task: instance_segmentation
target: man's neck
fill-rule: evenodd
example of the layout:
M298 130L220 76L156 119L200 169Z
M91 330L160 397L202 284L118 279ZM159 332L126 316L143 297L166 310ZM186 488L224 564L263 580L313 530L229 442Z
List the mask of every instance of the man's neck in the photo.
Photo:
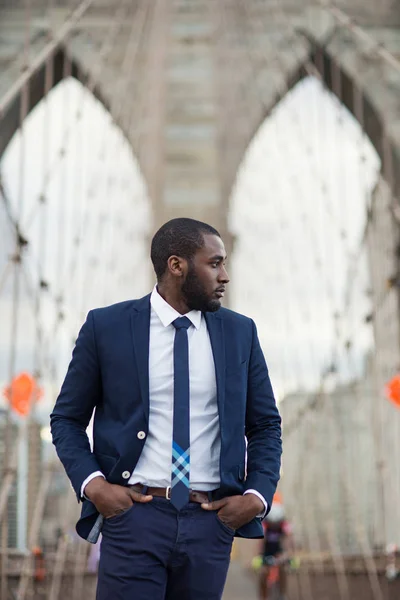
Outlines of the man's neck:
M157 291L164 300L181 315L187 314L190 310L185 301L177 290L171 290L166 286L161 284L157 284Z

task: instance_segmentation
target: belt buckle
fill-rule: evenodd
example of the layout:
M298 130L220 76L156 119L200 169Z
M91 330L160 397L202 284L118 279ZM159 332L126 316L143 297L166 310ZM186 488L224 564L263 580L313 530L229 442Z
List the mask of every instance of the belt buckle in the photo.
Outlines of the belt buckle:
M167 500L171 500L171 486L169 486L166 488L166 492L165 497Z

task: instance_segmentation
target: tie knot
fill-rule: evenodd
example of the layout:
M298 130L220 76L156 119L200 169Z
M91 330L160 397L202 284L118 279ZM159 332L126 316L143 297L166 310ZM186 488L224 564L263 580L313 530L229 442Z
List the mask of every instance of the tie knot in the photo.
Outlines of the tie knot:
M172 322L173 326L178 330L179 329L187 329L191 326L191 322L187 317L183 316L176 319Z

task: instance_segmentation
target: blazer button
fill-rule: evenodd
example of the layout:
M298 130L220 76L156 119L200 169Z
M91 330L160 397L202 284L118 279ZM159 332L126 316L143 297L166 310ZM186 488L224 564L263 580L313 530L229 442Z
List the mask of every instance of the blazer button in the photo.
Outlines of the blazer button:
M139 431L137 434L138 439L143 440L146 436L145 432L143 431Z
M127 479L129 479L130 475L130 472L128 471L124 471L122 474L122 478Z

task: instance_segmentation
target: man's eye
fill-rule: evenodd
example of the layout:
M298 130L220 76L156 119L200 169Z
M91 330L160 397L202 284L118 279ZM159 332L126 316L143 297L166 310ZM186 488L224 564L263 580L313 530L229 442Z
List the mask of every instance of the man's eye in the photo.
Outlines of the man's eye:
M218 267L218 263L216 261L214 264L213 262L211 266L214 268L217 268Z

